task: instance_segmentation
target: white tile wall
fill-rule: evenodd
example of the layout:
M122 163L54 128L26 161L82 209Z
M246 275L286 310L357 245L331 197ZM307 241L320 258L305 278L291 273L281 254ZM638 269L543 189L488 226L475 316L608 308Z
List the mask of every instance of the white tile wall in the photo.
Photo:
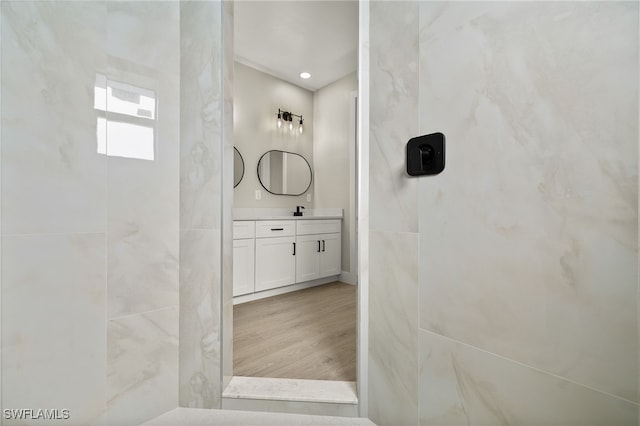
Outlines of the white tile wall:
M449 136L447 171L437 178L421 180L421 258L425 260L421 281L422 288L421 327L620 397L637 401L637 209L638 97L637 37L638 24L630 4L477 4L469 5L437 5L421 7L421 128L427 132L439 129ZM607 39L604 34L614 30L621 38ZM460 53L453 60L449 53L451 48Z
M421 330L420 334L421 354L420 424L455 425L471 424L476 425L549 425L553 424L572 425L602 424L637 425L637 404L566 380L562 378L495 355L433 333Z
M224 213L222 206L223 159L233 154L229 140L223 138L222 128L225 122L229 92L223 89L231 84L223 80L227 75L224 70L223 49L225 41L223 25L223 6L221 2L185 2L180 5L181 28L186 29L181 36L181 71L180 219L181 238L180 249L180 349L179 400L182 407L213 408L220 407L222 330L221 323L223 271L231 270L230 258L223 259L222 244L230 245L232 237L222 233L223 216L228 224L224 229L231 229L231 206L227 204ZM223 252L230 256L232 252L228 249Z
M605 2L396 2L371 4L371 150L370 161L371 233L369 414L379 424L412 424L419 412L420 424L638 424L638 3ZM404 144L411 136L441 131L447 136L447 167L440 176L411 179L403 175ZM412 273L419 277L419 332L404 318L413 312L415 302L397 289L413 286ZM417 227L400 212L411 203L397 194L416 198ZM403 321L404 331L384 340L375 337ZM420 335L419 367L412 367L412 341ZM413 263L413 272L398 271L399 264L398 250ZM418 393L407 392L409 376L419 376ZM419 97L413 111L398 112L414 98L416 89ZM403 412L395 412L399 403L388 395L402 395ZM391 354L406 353L400 364ZM374 200L395 200L383 207ZM389 101L376 103L376 92ZM387 363L373 361L384 353ZM376 306L386 295L387 306ZM399 244L416 237L416 244ZM380 121L385 113L394 121ZM399 52L387 53L393 44Z
M419 343L418 339L419 321L418 240L418 235L414 233L403 233L372 231L370 235L371 248L370 253L369 348L369 417L382 424L405 424L409 425L418 423L418 369Z
M181 28L190 28L181 35L181 83L180 184L180 225L181 229L220 229L221 217L221 201L222 109L223 105L222 76L222 18L221 3L188 2L180 5Z
M177 4L144 2L115 2L108 4L107 30L108 78L152 91L156 94L156 119L154 123L154 160L150 161L114 156L108 157L108 287L108 317L112 318L178 305L179 197L180 104L179 9ZM120 120L117 114L108 112L107 119ZM118 143L107 135L107 142Z
M106 351L105 330L105 247L104 234L9 235L2 238L3 254L2 260L3 288L2 373L3 407L9 409L32 408L68 410L74 424L93 424L105 413L106 367L104 360ZM20 421L5 419L3 414L3 424L24 424Z
M77 3L44 4L34 1L2 3L2 12L5 23L3 27L2 50L4 68L2 85L3 101L2 115L3 233L8 234L105 232L106 188L106 159L96 151L96 114L93 108L95 73L106 68L105 42L106 38L106 6L104 2L96 2L78 7Z
M180 315L180 406L195 408L215 408L220 403L220 345L221 341L220 330L220 271L213 259L220 259L220 232L212 230L191 230L182 232L180 280L181 284Z
M419 60L416 54L418 45L418 2L371 2L370 26L370 41L372 48L370 52L370 163L371 173L369 174L370 184L373 189L370 193L370 210L376 213L371 215L371 229L399 232L418 232L418 201L417 192L418 182L406 178L404 171L404 158L405 142L418 133L418 105L419 101L418 68Z
M158 415L178 405L178 311L176 307L172 307L137 315L133 315L109 321L107 332L107 424L136 424Z
M179 7L178 3L120 2L24 2L2 2L2 183L3 294L2 373L2 408L69 408L71 417L67 424L100 424L110 419L125 423L145 420L177 405L178 250L179 222L179 86L180 61ZM154 160L116 157L108 147L136 144L137 138L102 131L98 120L135 124L135 118L113 112L115 99L136 101L122 92L106 101L107 108L95 108L105 98L96 87L96 80L102 78L155 92L156 120L152 120ZM98 141L107 139L106 153Z

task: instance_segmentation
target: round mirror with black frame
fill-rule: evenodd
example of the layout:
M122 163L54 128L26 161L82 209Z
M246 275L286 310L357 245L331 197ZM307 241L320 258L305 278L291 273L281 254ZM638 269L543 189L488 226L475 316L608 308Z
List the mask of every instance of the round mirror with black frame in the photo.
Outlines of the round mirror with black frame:
M238 149L234 147L234 188L238 186L240 182L243 178L245 170L244 162L243 158Z
M276 195L282 195L297 196L302 195L310 188L312 181L312 171L309 162L300 154L277 150L270 150L263 154L258 162L257 171L259 180L264 189L270 193Z

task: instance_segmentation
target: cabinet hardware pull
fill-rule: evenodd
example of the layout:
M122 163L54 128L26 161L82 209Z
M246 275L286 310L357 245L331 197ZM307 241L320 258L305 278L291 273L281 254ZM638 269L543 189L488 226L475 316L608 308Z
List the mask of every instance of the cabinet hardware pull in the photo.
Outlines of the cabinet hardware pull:
M293 242L293 254L295 257L296 253L296 244L297 243Z
M322 240L322 246L323 244L322 248L322 251L325 252L325 240Z
M282 231L285 229L283 228L271 228L271 231Z
M320 252L321 250L320 240L317 240L318 246L317 252Z

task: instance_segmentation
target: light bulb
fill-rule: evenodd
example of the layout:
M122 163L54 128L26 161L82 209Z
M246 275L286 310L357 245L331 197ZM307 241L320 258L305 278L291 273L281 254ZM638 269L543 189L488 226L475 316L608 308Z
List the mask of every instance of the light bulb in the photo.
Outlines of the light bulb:
M292 131L293 131L293 124L291 120L289 123L289 130Z
M298 128L299 134L301 134L303 133L303 121L301 118L299 124L299 130Z
M277 118L277 127L280 128L282 127L282 118L280 113L279 111Z

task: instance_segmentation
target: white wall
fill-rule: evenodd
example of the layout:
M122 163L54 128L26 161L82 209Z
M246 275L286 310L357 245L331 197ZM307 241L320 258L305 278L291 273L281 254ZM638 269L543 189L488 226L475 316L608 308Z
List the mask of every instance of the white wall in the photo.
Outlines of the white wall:
M353 105L352 93L357 90L357 75L355 72L314 92L314 150L313 154L316 167L313 199L315 208L340 208L344 210L342 249L342 271L353 272L350 263L350 250L351 244L349 237L352 224L349 219L351 214L350 201L356 195L350 192L350 173L354 172L355 159L350 159L350 131L354 131L352 127L350 109Z
M350 259L350 197L356 196L349 191L349 173L352 169L354 160L350 159L349 143L351 95L357 88L357 75L353 73L315 92L308 91L240 63L236 62L234 80L234 144L244 158L245 172L242 182L234 189L234 207L292 207L302 205L308 208L344 208L342 259L344 271L351 272ZM271 149L276 149L298 153L304 156L311 165L313 172L313 184L307 192L312 194L312 202L306 202L306 195L296 197L271 195L261 186L256 174L257 164L262 154ZM303 135L275 128L276 114L279 107L305 116L305 127ZM255 200L255 189L262 190L262 200Z
M378 424L444 425L479 424L597 424L638 425L638 7L638 2L371 2L370 233L369 415ZM441 176L410 178L404 173L404 147L409 137L441 130L447 137L447 165Z
M313 93L237 62L234 68L234 144L242 156L245 164L245 173L241 182L234 190L234 208L260 208L289 207L293 210L297 204L310 209L314 202L306 202L306 194L311 192L312 187L302 196L286 196L269 194L261 185L257 175L257 165L260 158L264 153L272 149L297 153L306 158L315 174L313 155L314 112L313 107ZM277 130L276 123L278 108L304 116L304 131L301 136L297 131L297 123L294 117L294 133L285 128ZM261 200L255 200L255 190L261 190Z

